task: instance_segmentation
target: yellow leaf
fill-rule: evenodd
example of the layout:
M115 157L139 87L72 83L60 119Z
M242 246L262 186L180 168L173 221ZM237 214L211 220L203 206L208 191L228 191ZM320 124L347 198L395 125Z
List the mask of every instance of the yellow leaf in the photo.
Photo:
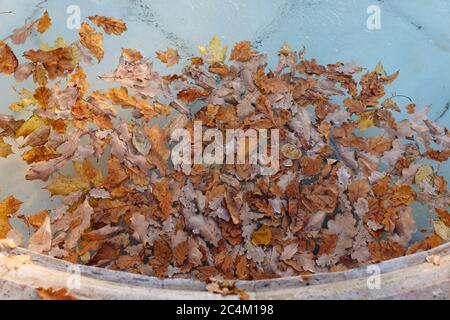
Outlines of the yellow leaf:
M82 176L66 176L61 174L59 177L53 179L52 182L45 188L54 196L66 196L74 192L82 190L87 191L90 189L90 182L86 177Z
M450 237L450 227L445 224L441 219L435 219L433 222L434 230L437 235L441 238L446 241L449 241Z
M257 246L258 245L269 245L271 241L272 237L272 233L271 229L267 225L263 225L257 230L253 233L252 237L252 241L253 245Z
M52 181L46 188L53 196L58 195L65 196L77 191L87 191L91 190L92 186L97 187L101 185L103 181L103 177L100 169L95 170L90 162L78 163L74 162L73 165L76 175L74 176L69 176L61 175L58 177L53 179Z
M7 235L7 233L11 230L11 226L9 223L9 216L10 216L18 211L23 203L12 196L9 197L0 202L0 239L5 239Z
M46 51L51 51L62 48L66 48L68 46L66 42L63 37L57 37L55 41L53 46L50 46L50 45L46 43L42 43L40 46L41 50Z
M21 98L20 102L13 103L8 107L13 111L18 112L23 110L27 107L31 105L35 105L37 102L35 98L33 96L34 94L30 91L25 88L23 88L20 93Z
M376 110L372 110L364 113L364 116L361 116L359 119L357 124L360 131L364 131L371 127L375 126L376 122Z
M431 186L433 184L434 176L435 176L434 172L433 167L432 167L428 165L422 165L417 171L415 177L415 182L417 185L421 185L423 181L424 182L428 182Z
M52 23L52 21L47 11L46 10L44 14L38 21L37 29L39 33L44 33L51 27Z
M16 132L16 137L26 137L38 128L38 127L46 125L46 124L45 120L38 116L33 116L30 118L24 123L22 125Z
M222 63L225 61L227 54L228 47L226 46L222 48L220 39L216 36L214 36L211 41L209 47L199 46L198 47L199 50L201 54L205 59L207 63L212 64L218 63Z
M0 138L0 158L5 158L12 154L12 150L11 145L8 144L4 142L3 138Z

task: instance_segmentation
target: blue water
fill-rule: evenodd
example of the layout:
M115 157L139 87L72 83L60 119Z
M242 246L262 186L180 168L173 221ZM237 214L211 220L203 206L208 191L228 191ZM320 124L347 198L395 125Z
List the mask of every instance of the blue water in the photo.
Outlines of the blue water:
M411 97L419 108L429 104L433 106L429 117L445 127L450 122L450 111L446 112L450 102L450 1L445 0L275 0L80 0L0 0L0 12L13 12L0 15L0 39L5 38L28 18L48 10L55 25L44 36L33 36L24 46L20 46L16 51L37 47L42 42L52 43L57 36L62 36L69 43L78 39L78 30L70 30L66 27L67 7L75 3L80 7L82 17L98 14L120 18L126 20L129 30L123 37L105 36L105 58L100 65L92 67L89 71L91 84L95 88L102 88L102 84L95 80L95 75L112 71L117 63L121 47L129 47L141 50L145 56L155 57L155 51L170 47L178 48L184 59L197 53L197 45L208 43L213 34L221 37L223 43L231 46L236 42L244 39L253 41L258 50L269 53L271 65L275 65L278 49L285 43L289 43L294 50L306 46L308 58L314 57L322 64L354 61L372 70L381 59L389 74L400 69L400 76L394 84L388 87L388 94L394 92ZM26 166L18 160L18 155L0 161L2 177L0 184L0 198L12 193L27 200L23 211L35 212L48 207L48 192L40 189L45 185L38 181L24 183L23 178ZM17 100L17 95L10 89L15 83L8 77L0 75L1 100L0 113L9 113L8 105ZM365 22L369 16L367 9L372 4L381 8L381 30L369 30ZM446 163L439 171L448 178L450 169ZM7 177L3 172L12 172Z

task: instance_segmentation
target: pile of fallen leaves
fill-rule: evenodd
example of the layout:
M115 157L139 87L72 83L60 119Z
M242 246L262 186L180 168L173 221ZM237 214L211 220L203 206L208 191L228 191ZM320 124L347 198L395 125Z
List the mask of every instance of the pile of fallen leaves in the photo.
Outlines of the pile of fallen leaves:
M19 213L22 202L11 196L0 202L0 238L8 238L35 251L73 262L160 277L254 279L343 270L430 249L449 239L450 216L447 210L450 200L447 182L437 171L437 166L450 156L450 136L448 130L427 119L428 107L420 109L413 104L399 105L399 96L385 97L385 87L396 79L399 73L387 74L381 64L370 72L354 63L321 65L284 45L279 52L279 63L273 70L267 71L267 56L255 51L247 40L239 43L229 52L215 36L209 46L199 46L200 56L191 58L180 74L160 75L138 50L124 48L116 70L99 78L116 86L104 92L91 90L83 67L102 61L105 54L102 44L105 35L120 35L128 29L122 21L100 16L91 17L82 24L78 41L69 44L59 37L53 46L43 44L39 49L26 51L20 62L11 45L24 43L33 32L44 33L51 25L51 19L46 12L41 18L18 29L5 41L0 42L0 71L36 88L20 90L20 101L11 105L11 110L33 114L25 121L10 115L0 115L0 158L12 154L12 145L20 146L20 154L29 167L26 179L48 181L47 189L53 196L62 198L62 205L54 209L26 216ZM280 134L280 170L274 175L263 175L258 164L172 166L170 161L172 132L181 127L193 131L194 121L201 121L206 128L278 129ZM434 233L425 235L424 240L412 243L412 235L418 231L411 206L415 203L425 204L431 212L419 212L432 218L435 211ZM156 57L168 67L178 65L180 58L176 49L156 52ZM26 224L29 236L10 226L11 217ZM394 113L408 112L408 119L396 122Z

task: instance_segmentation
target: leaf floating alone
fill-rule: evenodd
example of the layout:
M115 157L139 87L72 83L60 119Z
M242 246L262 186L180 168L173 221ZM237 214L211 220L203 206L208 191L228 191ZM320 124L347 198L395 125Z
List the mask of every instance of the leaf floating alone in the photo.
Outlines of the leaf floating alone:
M83 22L81 26L81 29L79 33L80 37L80 43L86 48L97 58L98 62L102 60L104 56L103 41L103 34L95 32L95 29L88 24Z
M51 27L52 23L52 21L48 13L48 11L45 11L44 15L38 20L38 24L37 29L40 34L44 33Z
M18 67L18 61L15 55L11 49L7 44L0 40L0 73L11 74L15 72Z
M113 33L118 36L120 36L123 32L127 31L127 27L125 23L121 20L119 19L115 19L111 17L108 17L96 15L94 16L88 17L89 19L99 27L103 28L105 32L109 35Z
M167 65L167 67L171 67L179 63L179 55L178 50L170 48L168 48L167 51L158 51L157 53L157 57L159 60Z
M37 293L42 300L77 300L76 296L73 295L69 293L69 291L65 288L57 290L55 290L51 288L39 288L35 290L37 291Z

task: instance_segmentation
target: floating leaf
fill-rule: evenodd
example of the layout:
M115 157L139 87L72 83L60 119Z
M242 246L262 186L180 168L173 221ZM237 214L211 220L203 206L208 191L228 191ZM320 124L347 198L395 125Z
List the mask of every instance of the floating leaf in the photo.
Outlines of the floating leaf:
M43 33L44 33L51 27L52 23L52 21L48 13L48 11L45 11L45 12L41 18L39 18L37 28L38 32L42 34Z
M64 289L55 290L51 288L39 288L35 290L37 291L37 293L42 300L77 300L77 299L74 295L70 294L68 290L64 288Z
M445 224L441 219L435 219L433 222L434 232L441 238L445 241L449 241L450 239L450 227Z
M5 239L7 235L7 233L11 230L11 226L9 223L9 218L10 216L18 211L23 203L12 196L9 196L9 197L0 202L0 239Z
M252 241L253 245L257 246L260 245L264 245L266 246L270 244L272 237L272 232L269 226L265 225L264 225L254 232L252 236Z
M199 46L198 48L201 54L205 59L206 62L210 64L221 63L225 61L227 54L228 47L227 46L223 47L221 47L221 43L220 39L216 36L214 36L211 41L209 47Z
M0 158L5 158L12 154L12 149L11 145L8 144L4 142L3 138L0 137Z
M87 23L83 22L81 26L81 29L79 33L80 37L80 43L86 48L97 58L98 62L102 60L104 56L103 41L103 35L100 33L96 33L94 28L88 25Z
M252 58L257 54L253 51L252 46L250 41L242 41L238 43L237 43L233 49L230 56L230 60L236 60L242 62L246 62L252 59Z
M121 20L119 19L115 19L111 17L107 17L103 16L95 15L87 18L92 21L94 23L99 27L103 28L105 32L109 35L113 33L118 36L122 34L123 32L127 31L127 27L125 23Z
M157 53L157 57L159 60L167 65L167 67L171 67L179 63L179 57L178 50L170 48L168 48L167 51L158 51Z
M16 70L19 64L17 59L15 55L11 49L7 44L0 40L0 72L2 73L9 74L13 74Z
M30 118L24 123L22 125L16 132L16 137L26 137L34 131L41 126L45 126L46 124L45 120L38 116L35 116L35 115Z
M431 185L433 184L434 176L435 176L434 172L433 167L432 167L428 165L422 165L417 171L415 177L415 183L420 186L423 182L427 182Z
M48 161L52 159L58 158L60 155L54 149L48 148L44 146L37 146L32 149L24 154L23 154L22 158L29 164L36 163L34 162Z

